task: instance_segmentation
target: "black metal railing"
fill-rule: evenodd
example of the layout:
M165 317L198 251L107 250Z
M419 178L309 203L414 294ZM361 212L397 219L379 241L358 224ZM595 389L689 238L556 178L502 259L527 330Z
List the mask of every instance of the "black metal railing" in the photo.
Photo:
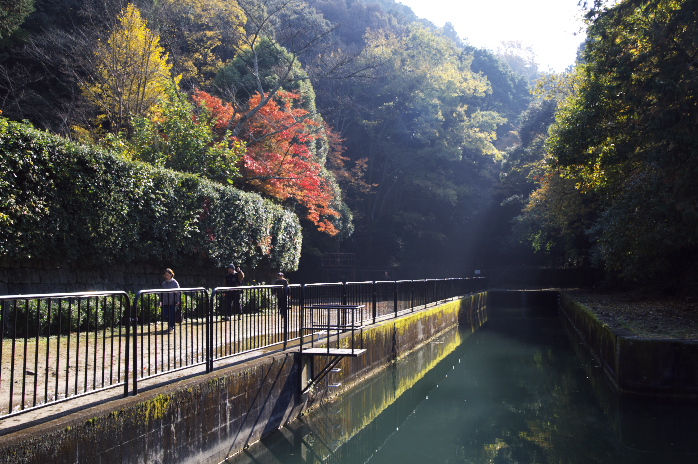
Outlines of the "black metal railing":
M284 319L289 311L288 307L284 308L289 299L285 287L276 285L225 287L215 288L212 294L213 310L211 320L212 336L211 361L223 359L252 351L264 349L288 341L288 327L285 327Z
M304 327L331 323L317 320L317 307L339 305L355 307L349 327L353 330L386 318L393 317L486 289L486 278L461 278L392 281L343 282L280 286L276 285L206 288L148 289L138 292L132 302L127 293L116 291L36 295L0 296L0 358L3 362L0 377L0 417L98 391L123 386L123 395L137 394L139 382L195 366L205 366L205 372L213 371L214 362L275 347L281 349L301 342Z
M133 365L138 367L137 374L133 378L133 393L138 391L138 381L159 375L206 363L207 361L209 301L208 291L203 288L180 288L178 289L156 289L142 290L136 295L133 307L132 319L135 323L133 333Z
M131 304L126 292L88 292L90 293L0 296L0 316L2 331L0 338L0 355L2 370L0 374L0 416L34 408L46 404L120 385L124 385L124 394L128 393L128 377L131 370L129 352L129 326L128 321Z

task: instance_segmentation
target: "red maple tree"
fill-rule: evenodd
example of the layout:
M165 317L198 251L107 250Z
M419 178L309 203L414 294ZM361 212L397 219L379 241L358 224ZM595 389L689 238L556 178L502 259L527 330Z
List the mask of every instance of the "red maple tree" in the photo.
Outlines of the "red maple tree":
M196 104L207 108L221 137L227 136L225 130L238 124L245 124L235 130L238 139L246 143L247 149L240 166L241 180L245 187L281 201L293 199L307 210L306 216L318 229L331 235L339 233L331 219L341 215L334 207L338 202L337 194L321 165L314 158L310 145L325 135L334 140L337 136L326 125L313 119L308 111L297 107L301 95L292 92L280 91L262 107L258 108L264 96L256 93L250 100L247 107L257 109L249 114L235 112L232 105L203 91L196 91L194 97Z

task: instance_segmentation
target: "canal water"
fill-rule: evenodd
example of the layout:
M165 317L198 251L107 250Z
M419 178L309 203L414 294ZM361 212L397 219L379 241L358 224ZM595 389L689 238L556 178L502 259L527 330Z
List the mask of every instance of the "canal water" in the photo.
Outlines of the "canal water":
M231 464L248 463L270 464L341 463L347 464L555 463L575 464L606 463L621 464L698 463L698 409L695 405L641 401L618 397L605 381L600 369L567 335L564 322L554 308L531 308L512 307L490 309L489 319L480 329L452 330L368 380L336 402L321 407L227 461Z

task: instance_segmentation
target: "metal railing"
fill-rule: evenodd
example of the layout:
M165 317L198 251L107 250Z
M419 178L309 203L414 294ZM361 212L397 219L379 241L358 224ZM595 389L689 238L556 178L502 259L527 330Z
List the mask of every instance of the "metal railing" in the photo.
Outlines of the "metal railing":
M108 388L124 385L124 394L128 393L128 377L132 367L129 363L129 313L131 305L128 295L124 292L89 292L60 294L0 296L0 316L2 331L0 338L0 356L2 368L0 375L0 416L63 400Z
M289 312L287 307L285 312L282 304L287 300L286 292L283 286L274 285L266 286L222 287L214 289L212 296L213 313L211 319L212 336L211 361L223 359L248 352L267 348L288 341L288 329L284 324L284 313Z
M138 393L138 381L159 375L207 363L208 341L209 294L205 288L180 288L178 289L157 289L141 290L135 297L131 319L135 323L133 333L133 366L138 366L137 375L133 376L133 392Z
M356 329L383 319L422 309L434 304L486 289L486 278L345 282L282 286L276 285L206 288L150 289L139 291L132 301L127 293L116 291L56 294L0 296L0 357L2 364L0 375L0 417L6 416L101 390L123 386L123 395L137 394L140 381L196 366L205 366L205 371L212 372L215 362L276 347L284 349L301 341L303 324L313 320L312 307L332 305L355 306L350 327Z

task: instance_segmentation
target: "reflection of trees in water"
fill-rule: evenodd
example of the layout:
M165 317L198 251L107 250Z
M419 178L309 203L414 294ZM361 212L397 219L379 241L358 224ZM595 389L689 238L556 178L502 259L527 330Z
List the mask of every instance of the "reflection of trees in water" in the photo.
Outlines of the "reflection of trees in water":
M307 447L304 461L293 461L286 458L255 461L263 463L318 462L341 463L369 462L374 463L390 462L537 463L630 463L645 462L640 454L624 449L615 439L602 410L592 395L584 372L556 318L522 315L523 309L518 308L512 317L491 316L484 330L477 331L459 346L446 335L418 350L376 376L364 381L336 402L321 406L292 426L298 435L293 439ZM275 456L299 455L300 450L291 448L287 440L287 451L274 451ZM264 439L261 446L272 447L271 440Z
M295 462L286 458L278 460L267 453L267 448L274 449L273 456L297 456L304 453L315 458L297 462L354 463L366 461L389 440L392 435L406 423L412 420L414 410L435 385L432 380L427 384L420 383L431 369L446 371L451 365L444 366L439 363L458 347L462 335L454 328L427 345L411 353L379 374L364 380L349 392L331 402L322 403L310 413L286 427L283 432L279 432L250 449L256 461L262 463ZM294 435L294 442L303 444L303 451L285 439L274 438L286 432ZM341 373L336 373L337 377L328 379L328 384L341 379ZM246 456L241 462L230 458L229 463L248 462ZM332 390L326 390L326 395L330 395ZM274 447L287 448L281 450Z
M609 430L601 410L596 406L579 368L579 362L568 347L569 343L556 318L497 318L490 329L505 340L498 346L488 345L489 358L497 360L496 376L498 380L490 385L490 396L494 404L490 420L484 422L478 431L482 438L479 457L469 462L620 462L608 460L609 456L618 454L613 443L607 439Z

